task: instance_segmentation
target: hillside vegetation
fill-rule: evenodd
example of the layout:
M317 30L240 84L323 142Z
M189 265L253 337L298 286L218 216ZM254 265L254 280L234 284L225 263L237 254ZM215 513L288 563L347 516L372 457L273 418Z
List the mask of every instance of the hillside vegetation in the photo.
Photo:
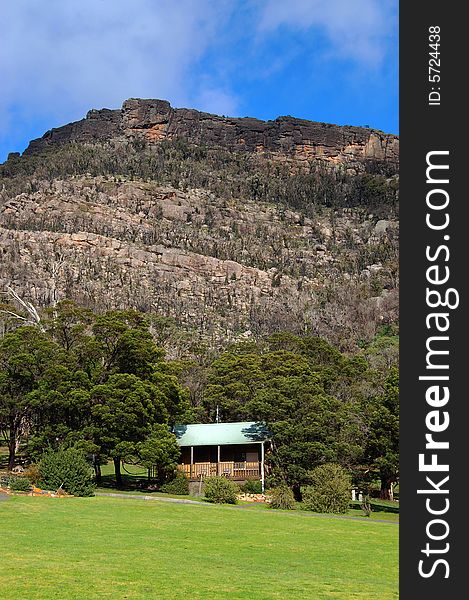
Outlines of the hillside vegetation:
M388 160L383 153L384 135L358 128L341 128L284 118L274 122L234 123L248 141L263 127L267 148L233 146L232 121L192 111L215 124L196 136L195 122L185 119L183 132L154 139L155 126L139 113L141 130L134 125L117 134L115 122L107 133L108 121L94 117L48 133L22 156L12 155L0 168L0 234L2 249L0 287L9 287L39 306L47 306L66 298L97 310L133 308L173 319L187 332L216 344L229 342L241 335L256 336L281 330L320 335L345 350L354 351L362 341L371 341L381 326L397 321L398 269L398 180L395 154ZM96 122L93 137L80 131ZM300 135L321 136L316 140L301 140ZM373 141L367 155L359 154Z

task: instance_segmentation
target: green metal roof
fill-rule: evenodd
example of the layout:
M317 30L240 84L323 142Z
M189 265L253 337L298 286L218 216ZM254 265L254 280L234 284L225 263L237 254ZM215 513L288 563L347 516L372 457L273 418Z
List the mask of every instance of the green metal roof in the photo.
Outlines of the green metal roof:
M193 446L242 444L259 443L269 439L269 433L264 424L259 422L234 422L232 423L198 424L180 425L174 427L174 432L176 435L178 443L182 447Z

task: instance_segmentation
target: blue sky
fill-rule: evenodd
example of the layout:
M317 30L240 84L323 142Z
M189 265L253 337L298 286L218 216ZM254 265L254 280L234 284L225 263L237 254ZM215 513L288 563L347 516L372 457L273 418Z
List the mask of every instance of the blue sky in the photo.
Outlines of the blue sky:
M3 27L0 51L0 163L12 151L23 151L30 139L41 136L46 130L82 118L90 108L119 108L126 98L135 97L168 99L174 107L191 107L228 116L252 116L268 120L284 115L340 124L366 125L393 133L398 133L398 0L195 0L16 0L0 5L0 21Z

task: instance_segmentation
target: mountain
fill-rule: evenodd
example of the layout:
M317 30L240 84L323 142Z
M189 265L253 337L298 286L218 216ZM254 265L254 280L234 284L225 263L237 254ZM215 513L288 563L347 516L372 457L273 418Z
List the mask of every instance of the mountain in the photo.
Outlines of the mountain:
M255 336L281 329L319 334L346 350L372 338L382 326L397 321L398 253L398 137L365 127L339 126L282 116L272 121L217 116L190 109L174 109L167 101L129 99L120 110L91 110L84 119L47 132L42 138L32 141L22 156L13 153L0 168L0 241L1 247L0 290L10 287L37 307L45 307L67 297L96 309L133 307L173 319L181 329L217 344L236 338Z
M267 122L252 118L227 118L190 109L175 109L165 100L152 100L130 99L124 102L121 110L91 110L83 120L47 132L42 138L32 141L24 153L30 155L58 145L72 142L91 143L123 137L130 139L141 139L150 142L179 138L184 138L191 143L218 146L230 151L269 153L276 157L305 161L318 158L332 162L352 162L369 159L387 160L394 163L398 162L399 144L397 136L387 134L366 128L348 126L342 127L287 117L281 117Z

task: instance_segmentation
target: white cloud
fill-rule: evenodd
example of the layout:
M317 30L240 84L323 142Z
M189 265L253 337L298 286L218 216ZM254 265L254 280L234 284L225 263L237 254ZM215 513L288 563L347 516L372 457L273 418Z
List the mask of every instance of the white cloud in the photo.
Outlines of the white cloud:
M315 29L326 37L330 44L328 55L343 58L349 58L367 67L376 67L381 63L387 52L389 38L397 27L397 18L394 12L397 2L393 0L296 0L289 2L282 0L266 0L262 5L262 11L258 30L261 35L266 35L282 27L304 30Z
M394 30L396 0L276 0L88 0L15 0L0 2L0 141L10 148L39 123L55 126L82 118L90 108L118 108L127 97L165 98L175 106L193 107L220 114L235 115L243 108L242 87L234 91L233 86L243 78L239 71L249 71L251 56L257 70L250 74L251 82L286 69L292 57L303 50L297 40L285 54L264 65L255 60L263 54L256 45L256 35L267 46L283 27L291 42L299 30L328 41L327 47L321 46L321 56L348 57L364 67L380 66L386 53L387 38ZM247 47L237 47L241 40Z
M196 99L197 109L210 113L228 116L236 116L238 113L238 101L233 95L221 89L214 87L207 87L202 90Z
M201 89L191 70L213 41L232 9L233 0L177 0L52 0L17 0L0 4L0 21L3 25L0 52L0 124L6 135L13 124L13 111L33 120L44 116L59 123L82 117L89 108L118 107L127 97L168 98L175 106L190 106L199 98L213 111L223 111L236 105L236 101L227 90L212 85L208 90Z

